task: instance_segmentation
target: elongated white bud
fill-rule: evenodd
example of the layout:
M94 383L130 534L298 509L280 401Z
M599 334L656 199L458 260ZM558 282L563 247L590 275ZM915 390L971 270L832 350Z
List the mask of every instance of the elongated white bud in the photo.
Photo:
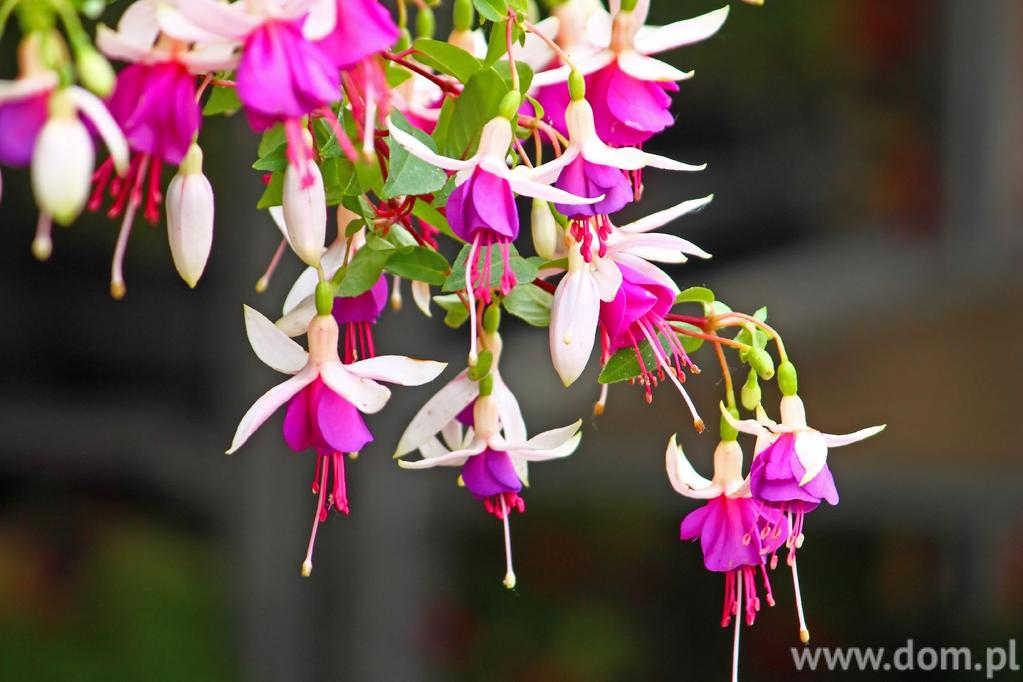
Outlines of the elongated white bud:
M174 264L180 276L191 287L195 287L203 272L209 257L212 244L214 220L214 197L210 183L202 171L203 154L197 144L193 143L168 187L166 200L168 239Z
M327 214L325 192L322 176L316 164L309 160L304 171L290 164L285 172L283 184L283 213L290 244L297 256L309 266L318 267L325 248ZM304 187L310 175L313 181Z
M547 202L541 199L534 198L532 203L531 216L531 229L534 248L538 255L548 260L556 258L557 245L559 229L556 221Z
M79 119L73 106L61 91L50 97L50 116L37 137L32 158L31 175L32 186L38 206L43 211L52 215L59 224L68 225L80 214L88 198L94 164L94 150L92 141L86 128Z

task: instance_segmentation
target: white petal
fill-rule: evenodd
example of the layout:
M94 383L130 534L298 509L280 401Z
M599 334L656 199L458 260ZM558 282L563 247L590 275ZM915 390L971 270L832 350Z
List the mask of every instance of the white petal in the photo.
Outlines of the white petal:
M431 436L438 433L477 397L480 385L467 377L467 370L464 370L427 401L411 421L400 439L394 455L399 457L416 449Z
M443 441L449 450L453 450L462 449L464 440L462 424L456 419L449 422L441 431Z
M262 23L263 19L245 12L246 2L238 2L230 4L218 2L214 0L175 0L175 5L180 11L181 19L173 17L168 22L165 18L165 12L162 7L158 15L162 29L170 35L189 42L208 39L212 36L241 40Z
M275 411L316 378L317 372L315 367L310 366L286 381L270 389L253 404L240 421L230 448L226 454L232 454L245 443L248 439Z
M196 45L190 50L179 55L178 59L187 67L189 71L196 74L234 69L239 58L239 54L235 52L235 46L231 43L217 43L213 44Z
M319 281L319 275L315 268L307 267L296 280L294 284L286 296L282 311L282 314L286 315L296 308L299 304L309 299L314 295L316 287Z
M396 127L390 119L388 119L388 130L393 139L413 155L433 165L446 170L455 171L467 169L475 166L477 162L475 157L465 160L452 159L434 152L420 140Z
M22 99L54 89L58 84L59 80L56 72L46 71L37 75L21 77L11 80L0 80L0 104Z
M738 420L730 413L723 403L719 403L719 408L722 415L727 422L735 429L740 432L758 436L766 434L771 435L764 425L755 420Z
M712 256L689 241L674 235L655 233L640 233L632 235L624 235L608 248L609 252L625 252L652 261L672 263L681 263L686 261L685 255L692 255L708 259Z
M703 490L711 487L712 482L698 474L677 444L676 434L673 434L668 443L665 457L666 469L670 483L677 493L691 497L694 492Z
M577 272L570 271L559 283L555 292L550 316L549 341L552 362L555 369L565 386L571 385L584 371L593 349L599 314L599 294L596 280L586 270Z
M384 355L370 358L353 363L346 366L348 371L355 375L370 379L408 386L417 386L430 382L440 374L447 367L447 363L417 359L399 355Z
M839 447L863 440L879 433L885 429L887 425L880 425L862 429L852 433L843 435L827 434L821 433L825 443L829 447Z
M323 381L336 393L357 407L361 412L369 414L378 412L384 407L390 396L390 390L370 379L351 374L339 361L321 364L320 370Z
M694 72L684 72L664 62L641 54L633 50L628 50L618 54L618 65L621 71L634 78L645 81L677 81L689 79L693 76Z
M592 276L597 285L600 300L607 302L613 301L621 285L623 277L621 271L617 266L612 259L596 257L592 267Z
M815 478L823 468L827 461L828 447L820 433L813 430L804 430L795 433L795 454L805 469L805 473L799 485L804 485Z
M124 39L136 45L147 47L152 46L156 41L160 29L157 16L157 10L161 3L156 0L140 0L129 5L118 20L117 31Z
M289 337L296 337L305 334L309 326L316 314L314 296L310 296L303 300L274 324Z
M419 449L420 452L424 458L432 458L448 454L451 451L435 437L432 437L421 445Z
M142 45L136 43L125 36L103 25L98 25L96 32L96 47L109 58L129 62L135 62L142 61L149 56L152 44ZM137 3L128 8L129 9L143 3Z
M513 175L522 179L545 184L553 183L558 177L563 169L579 155L580 151L579 147L571 144L560 156L548 162L532 168L524 166L518 166L511 171Z
M412 461L404 460L399 460L398 463L400 467L408 469L420 469L431 468L437 466L460 466L466 462L470 457L480 454L486 446L486 442L480 442L479 444L472 447L425 459Z
M574 58L575 64L579 72L584 76L597 71L614 61L616 55L611 51L605 49L580 58ZM531 87L539 87L566 82L570 74L570 69L567 65L535 74L531 82Z
M544 40L530 32L526 34L524 44L515 48L514 56L517 60L529 65L534 72L543 68L549 64L554 57L554 53ZM553 15L535 24L535 28L545 36L553 39L557 36L560 24L559 19Z
M303 26L303 34L306 39L313 41L321 39L332 32L337 21L337 8L338 0L313 0Z
M526 461L544 461L569 456L576 450L580 442L582 435L581 433L576 433L572 437L558 445L551 448L543 449L513 449L508 452L514 462L517 458Z
M586 21L585 31L589 42L596 46L605 48L610 45L613 25L612 14L601 9L593 13Z
M523 179L521 175L509 172L505 174L500 174L508 180L512 190L519 195L542 199L555 203L575 205L593 204L603 200L605 195L592 198L586 198L575 195L548 185Z
M31 182L35 199L41 212L50 214L61 224L68 225L80 214L88 199L94 164L94 151L88 130L82 121L73 116L52 116L45 122L35 140L31 163Z
M636 271L642 275L655 280L660 284L672 291L677 295L679 292L678 286L671 277L661 269L644 259L627 252L621 251L613 253L609 253L609 257L613 259L617 264L623 265Z
M713 35L721 28L729 13L729 7L725 6L697 17L672 23L649 31L642 31L638 33L635 42L636 49L643 54L651 54L665 51L701 41Z
M527 431L518 401L495 369L494 377L493 396L497 405L498 413L504 435L507 440L516 443L524 442L527 436Z
M247 337L258 358L265 364L282 373L295 374L305 366L308 360L308 353L283 331L255 309L244 304L244 315Z
M672 207L654 213L633 222L618 227L618 231L635 233L651 231L660 227L683 215L701 210L712 201L714 194L702 198L684 201Z
M430 287L427 283L419 281L413 281L411 285L412 297L414 302L419 310L427 317L432 317L432 313L430 309L430 299L431 301Z
M580 419L569 425L549 430L539 434L527 440L523 449L536 450L549 450L560 447L572 440L580 429L583 421Z
M129 152L127 143L120 129L101 100L91 93L77 86L72 86L67 89L69 98L80 112L89 119L106 145L119 175L123 175L127 169L129 158Z
M585 147L583 154L588 161L601 165L616 167L625 170L635 170L648 166L666 170L700 172L706 168L706 164L693 165L681 162L662 156L648 153L634 147L611 148L595 139Z

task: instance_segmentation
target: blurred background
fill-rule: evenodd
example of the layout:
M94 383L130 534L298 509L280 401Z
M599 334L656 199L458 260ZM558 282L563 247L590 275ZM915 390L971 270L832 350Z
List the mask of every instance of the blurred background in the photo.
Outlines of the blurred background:
M39 265L29 254L36 214L25 173L5 171L0 223L0 436L0 680L17 680L607 680L727 679L732 631L719 628L722 577L704 571L698 546L678 541L678 523L696 505L671 491L662 468L665 439L676 430L698 471L709 472L715 434L695 435L678 396L665 387L648 406L637 387L613 386L605 416L587 422L582 447L571 459L535 467L526 513L511 520L519 589L504 590L501 526L455 483L454 471L403 472L390 459L397 436L434 388L396 390L388 410L368 420L377 438L348 469L351 516L333 516L320 533L313 577L298 576L314 508L312 453L294 454L282 443L276 415L237 456L223 455L240 415L278 377L250 353L241 318L242 301L273 316L299 269L295 261L281 266L267 294L253 292L279 237L268 218L253 208L262 188L258 172L246 170L258 143L240 117L207 119L201 138L217 200L217 234L205 279L191 292L174 273L163 226L137 225L128 250L126 300L111 301L106 284L116 225L93 215L56 234L52 261ZM716 255L673 271L682 285L706 284L736 310L766 306L797 365L811 424L838 434L887 421L885 434L830 456L843 502L809 516L800 569L813 644L824 646L997 646L1023 634L1023 462L1018 453L1023 228L1023 3L1000 0L770 0L760 9L737 3L720 36L668 57L696 74L674 98L679 125L653 140L648 149L709 167L700 175L647 172L642 214L713 192L711 207L670 227ZM588 415L598 392L593 371L566 393L549 366L545 332L508 323L505 362L532 433ZM778 604L743 633L741 671L744 680L796 680L788 647L799 645L790 581L783 567L773 576ZM406 294L406 308L378 324L378 350L463 362L465 336L419 315ZM659 24L709 11L723 0L659 1L650 18ZM715 413L721 379L711 370L691 383L704 416ZM2 78L14 75L12 36L2 45ZM704 349L694 359L712 370L715 359Z

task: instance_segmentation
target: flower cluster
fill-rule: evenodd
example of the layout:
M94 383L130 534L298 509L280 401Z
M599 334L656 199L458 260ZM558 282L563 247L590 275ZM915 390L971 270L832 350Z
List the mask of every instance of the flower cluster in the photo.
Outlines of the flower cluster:
M700 539L707 569L727 575L722 624L755 620L762 587L773 604L768 572L785 546L796 589L800 631L807 638L794 562L808 512L839 499L826 461L827 449L865 438L880 428L834 437L808 428L792 364L765 311L736 313L705 287L680 288L664 267L711 255L662 227L708 206L713 196L695 197L629 222L618 213L643 198L643 172L690 174L705 167L646 152L643 145L676 122L670 106L681 82L693 76L653 56L712 38L728 18L728 6L664 26L646 25L651 0L555 0L545 20L524 0L454 0L448 40L434 39L434 0L399 0L396 18L377 0L134 0L112 28L101 23L91 40L74 9L96 3L7 1L0 3L0 36L12 7L21 29L17 77L0 83L0 165L29 168L40 217L31 250L42 261L52 253L51 222L69 225L86 209L120 221L111 267L110 294L125 296L125 251L137 216L156 224L165 208L169 249L175 268L190 288L197 285L210 257L214 226L214 188L204 174L200 134L204 117L237 113L260 138L251 181L264 187L258 205L277 227L279 243L255 289L267 291L277 264L289 253L306 265L274 320L246 305L243 314L249 340L259 360L290 377L261 396L242 419L227 453L236 452L272 414L283 410L283 440L292 451L315 451L312 491L318 498L302 574L310 575L318 524L351 508L344 467L375 439L367 420L389 402L388 384L427 384L445 371L445 363L377 353L376 324L388 305L400 310L406 280L416 307L429 318L442 309L446 326L468 331L465 366L421 408L397 443L395 455L401 468L459 467L458 481L504 528L507 588L516 586L510 539L510 514L524 512L529 463L566 458L580 446L582 420L530 436L502 356L501 318L507 314L547 331L551 366L567 388L598 364L596 415L606 409L611 384L629 382L648 403L661 383L670 382L697 434L707 428L685 386L699 371L693 353L711 346L723 370L724 408L711 481L697 475L672 436L667 453L668 478L680 494L708 501L682 522L682 539ZM783 395L778 423L761 406L759 382L776 376ZM727 352L750 367L740 403L754 418L740 419ZM757 435L754 459L745 476L738 432ZM530 197L528 237L521 229L519 197ZM108 152L97 161L97 136ZM778 372L768 346L777 345Z

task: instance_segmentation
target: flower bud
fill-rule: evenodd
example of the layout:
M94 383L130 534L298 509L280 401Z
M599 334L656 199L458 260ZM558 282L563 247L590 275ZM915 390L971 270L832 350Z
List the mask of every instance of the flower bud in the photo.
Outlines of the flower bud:
M326 236L326 199L322 176L316 164L309 160L304 171L289 163L284 175L282 200L284 220L287 229L289 242L296 255L309 266L318 267L324 248ZM308 176L312 177L312 182L305 186Z
M474 12L472 0L455 0L453 8L453 26L455 30L468 33L472 27L474 16Z
M585 98L585 79L579 71L573 69L570 73L568 81L571 100L578 101Z
M760 388L756 371L751 368L748 377L741 390L741 401L744 408L751 411L755 409L761 403L762 397L762 393Z
M85 46L77 51L77 66L81 82L89 90L101 98L106 98L113 90L116 80L115 72L107 59L91 46Z
M787 360L778 365L777 377L779 388L784 396L791 396L797 394L798 384L796 369L792 363Z
M68 225L77 217L84 207L89 194L94 163L94 149L89 133L78 117L72 104L62 92L57 92L51 97L50 106L51 115L41 130L35 142L31 170L31 181L36 200L41 210L52 215L59 224Z
M418 10L416 18L416 32L417 38L432 38L435 31L435 18L432 9L425 5Z
M469 368L468 377L474 381L480 381L489 375L491 369L493 364L493 353L489 350L483 350L478 355L476 363Z
M547 202L541 199L534 198L532 203L531 218L531 227L534 249L538 255L548 260L556 258L557 245L559 229L556 221Z
M189 287L195 287L204 270L211 250L214 224L214 199L211 185L202 171L202 150L193 142L176 173L168 186L166 200L168 239L173 260L176 270Z
M516 90L511 90L505 94L499 106L499 116L514 121L522 102L522 95Z
M316 286L314 298L317 315L326 316L331 315L335 296L335 288L329 281L319 281Z
M775 370L773 360L769 353L763 349L753 347L748 354L748 361L752 369L755 370L761 379L768 380L774 376Z
M491 333L497 331L500 325L501 317L501 309L499 304L496 303L489 306L485 311L483 318L483 328L485 332Z

